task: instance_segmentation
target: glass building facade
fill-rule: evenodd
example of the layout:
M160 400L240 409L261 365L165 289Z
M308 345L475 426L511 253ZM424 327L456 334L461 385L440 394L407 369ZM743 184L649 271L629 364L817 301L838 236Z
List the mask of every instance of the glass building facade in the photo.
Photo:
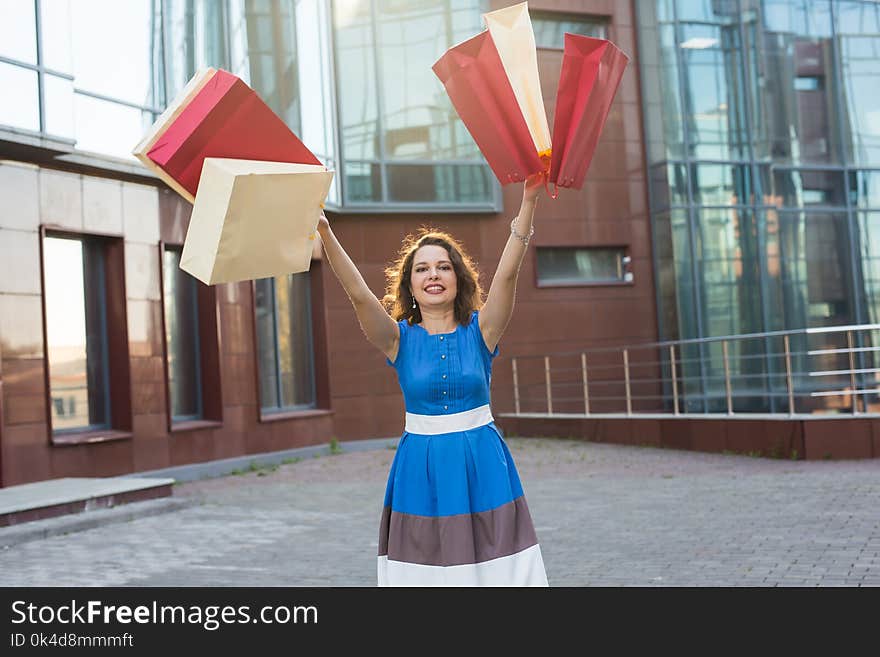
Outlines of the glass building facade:
M637 2L643 105L648 163L660 340L675 340L876 322L880 316L878 249L880 232L880 3L860 0L648 0ZM731 355L737 410L787 410L782 359L766 356L782 349L759 341L736 341ZM682 364L687 410L721 410L724 404L724 366L720 342L689 345L683 349ZM795 371L811 349L842 346L801 337L791 343ZM862 343L858 368L874 368L871 347ZM810 381L799 380L798 387L809 390ZM826 366L837 366L832 356Z
M246 80L328 168L338 171L327 202L336 210L405 211L419 210L490 211L500 208L500 193L483 159L455 112L439 80L429 70L447 48L479 31L488 3L482 0L407 0L125 0L4 0L0 34L0 85L10 93L0 109L0 124L4 129L42 136L66 143L77 150L133 160L130 151L153 121L199 68L211 66L228 70ZM112 36L103 27L115 25Z

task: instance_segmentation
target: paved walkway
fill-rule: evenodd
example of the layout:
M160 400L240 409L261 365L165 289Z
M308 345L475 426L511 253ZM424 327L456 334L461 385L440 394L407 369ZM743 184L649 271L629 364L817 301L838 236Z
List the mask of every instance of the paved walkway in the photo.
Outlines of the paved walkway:
M541 545L551 586L880 586L880 461L788 461L559 440L513 438L508 441L521 475ZM83 513L76 517L29 522L30 535L12 540L16 528L0 529L0 586L129 586L374 586L379 513L393 448L318 456L240 474L175 484L173 497Z

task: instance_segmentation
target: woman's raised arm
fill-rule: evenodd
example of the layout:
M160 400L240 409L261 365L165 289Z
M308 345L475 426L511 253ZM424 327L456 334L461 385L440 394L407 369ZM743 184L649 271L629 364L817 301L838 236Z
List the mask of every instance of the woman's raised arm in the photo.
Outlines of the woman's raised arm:
M479 325L487 347L493 352L507 326L513 311L517 278L533 229L533 218L538 196L543 182L543 174L537 174L530 177L525 181L521 209L511 225L511 232L507 239L484 305L479 314Z
M322 212L318 227L318 232L322 240L324 251L333 271L345 290L353 306L362 329L369 341L393 361L396 357L399 343L399 326L388 314L378 299L370 290L356 266L340 244L330 227L327 218Z

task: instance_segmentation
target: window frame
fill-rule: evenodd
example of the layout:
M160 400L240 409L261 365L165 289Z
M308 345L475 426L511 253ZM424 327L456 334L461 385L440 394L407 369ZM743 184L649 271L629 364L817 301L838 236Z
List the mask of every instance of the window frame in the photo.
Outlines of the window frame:
M198 325L196 338L199 350L199 390L202 413L200 418L192 419L175 419L172 413L171 391L167 329L166 302L164 280L164 254L167 248L182 249L183 245L174 241L160 240L158 245L160 298L162 326L163 378L165 389L167 432L171 434L197 430L218 428L223 426L223 414L220 343L218 325L217 297L215 287L206 285L196 280L196 310Z
M635 280L632 270L632 264L631 247L626 244L545 244L536 247L533 252L533 274L535 287L540 289L557 288L607 287L635 286ZM576 282L552 282L542 281L539 273L538 250L550 250L548 249L573 251L582 250L592 251L599 250L618 250L622 252L621 264L623 268L624 278L619 280L588 281ZM630 276L630 280L625 279L628 273Z
M44 385L47 431L51 445L59 446L97 443L133 438L133 425L131 395L131 379L129 353L125 275L124 236L117 234L73 230L50 224L39 224L40 281L43 341ZM106 426L90 426L57 431L53 428L48 329L48 316L45 273L45 239L53 237L73 239L81 242L85 240L99 240L103 242L102 254L104 283L101 300L104 317L104 348L107 358L106 373L108 421Z

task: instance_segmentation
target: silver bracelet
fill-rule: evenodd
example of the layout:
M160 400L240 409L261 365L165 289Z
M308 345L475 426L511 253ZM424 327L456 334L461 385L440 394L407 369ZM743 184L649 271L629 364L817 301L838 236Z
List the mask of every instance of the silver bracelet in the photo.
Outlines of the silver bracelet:
M530 240L534 233L534 225L531 226L529 234L526 236L521 235L516 232L515 225L516 219L519 217L514 217L511 222L510 227L512 235L526 246L528 246Z

